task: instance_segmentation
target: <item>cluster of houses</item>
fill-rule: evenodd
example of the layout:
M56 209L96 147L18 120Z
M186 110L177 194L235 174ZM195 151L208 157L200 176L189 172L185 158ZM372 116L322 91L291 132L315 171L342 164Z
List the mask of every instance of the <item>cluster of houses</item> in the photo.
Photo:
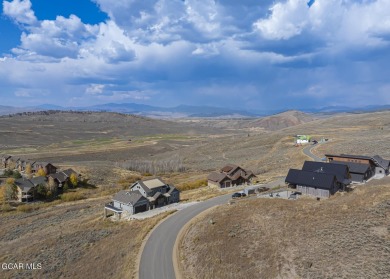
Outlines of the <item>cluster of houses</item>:
M364 183L372 178L379 179L389 175L390 167L390 162L377 155L371 157L367 156L340 154L342 155L334 155L326 154L326 162L318 162L306 161L301 170L294 169L290 169L285 180L289 187L293 188L302 193L318 197L328 197L340 190L345 190L347 186L353 183Z
M16 179L14 184L17 188L17 199L21 202L29 202L35 200L36 188L40 185L47 185L50 178L54 182L55 188L61 191L65 185L71 185L70 180L72 174L79 178L79 174L72 169L61 170L52 164L47 162L40 162L21 158L7 155L1 157L1 169L18 170L22 174L22 178ZM31 166L31 178L26 176L26 170L27 166ZM44 175L36 175L42 170Z
M180 191L172 185L169 185L160 178L154 178L147 180L140 180L134 183L126 190L122 190L114 195L111 202L105 205L104 214L105 217L112 213L120 218L122 214L131 215L170 204L180 202Z

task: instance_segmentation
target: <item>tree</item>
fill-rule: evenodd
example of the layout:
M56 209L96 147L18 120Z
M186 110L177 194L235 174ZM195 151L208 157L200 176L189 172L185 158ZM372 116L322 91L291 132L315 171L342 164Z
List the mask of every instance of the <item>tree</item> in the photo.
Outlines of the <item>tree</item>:
M52 177L49 177L47 185L47 196L48 198L55 197L57 194L57 185Z
M46 173L44 169L42 168L40 168L37 172L37 176L46 176Z
M13 173L12 177L16 179L22 178L22 175L18 172L20 171L15 170Z
M32 168L31 164L27 164L25 169L25 173L28 177L30 180L32 177Z
M17 195L18 191L17 186L13 183L15 183L15 179L11 178L8 178L6 181L6 185L5 183L3 193L5 200L12 200L17 199Z
M43 184L39 184L36 188L36 192L39 198L46 198L47 192L47 187Z
M75 187L78 185L78 179L75 173L72 173L70 176L70 181L74 188Z

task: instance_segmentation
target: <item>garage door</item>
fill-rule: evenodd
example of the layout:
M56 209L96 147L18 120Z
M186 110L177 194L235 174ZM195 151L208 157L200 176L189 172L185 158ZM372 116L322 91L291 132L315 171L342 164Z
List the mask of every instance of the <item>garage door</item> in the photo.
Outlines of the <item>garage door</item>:
M135 207L134 212L134 214L141 212L143 212L147 210L147 205L145 205L147 204Z

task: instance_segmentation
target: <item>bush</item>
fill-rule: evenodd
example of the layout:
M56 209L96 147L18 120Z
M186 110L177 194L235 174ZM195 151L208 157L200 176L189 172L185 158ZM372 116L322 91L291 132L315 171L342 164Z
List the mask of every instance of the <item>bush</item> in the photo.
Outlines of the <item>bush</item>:
M84 195L82 193L78 192L69 192L67 193L63 193L61 196L61 200L65 202L75 201L83 199L85 199Z
M13 209L9 203L4 202L1 206L0 209L1 212L8 212L13 210Z
M202 187L207 186L207 179L202 179L194 181L190 182L187 182L183 183L177 187L180 191L190 190L195 189Z
M17 211L26 213L30 212L34 210L38 210L39 209L39 205L35 204L23 204L25 205L21 205L17 207Z
M22 178L22 175L18 172L20 171L15 170L12 175L13 178L17 179Z

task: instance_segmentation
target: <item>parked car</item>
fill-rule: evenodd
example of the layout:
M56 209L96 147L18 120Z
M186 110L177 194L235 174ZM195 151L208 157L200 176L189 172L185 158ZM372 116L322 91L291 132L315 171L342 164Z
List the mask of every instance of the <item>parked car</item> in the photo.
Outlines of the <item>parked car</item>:
M242 194L240 193L234 193L233 195L232 193L232 198L238 198L242 196Z
M241 197L243 197L247 196L246 193L241 193Z

